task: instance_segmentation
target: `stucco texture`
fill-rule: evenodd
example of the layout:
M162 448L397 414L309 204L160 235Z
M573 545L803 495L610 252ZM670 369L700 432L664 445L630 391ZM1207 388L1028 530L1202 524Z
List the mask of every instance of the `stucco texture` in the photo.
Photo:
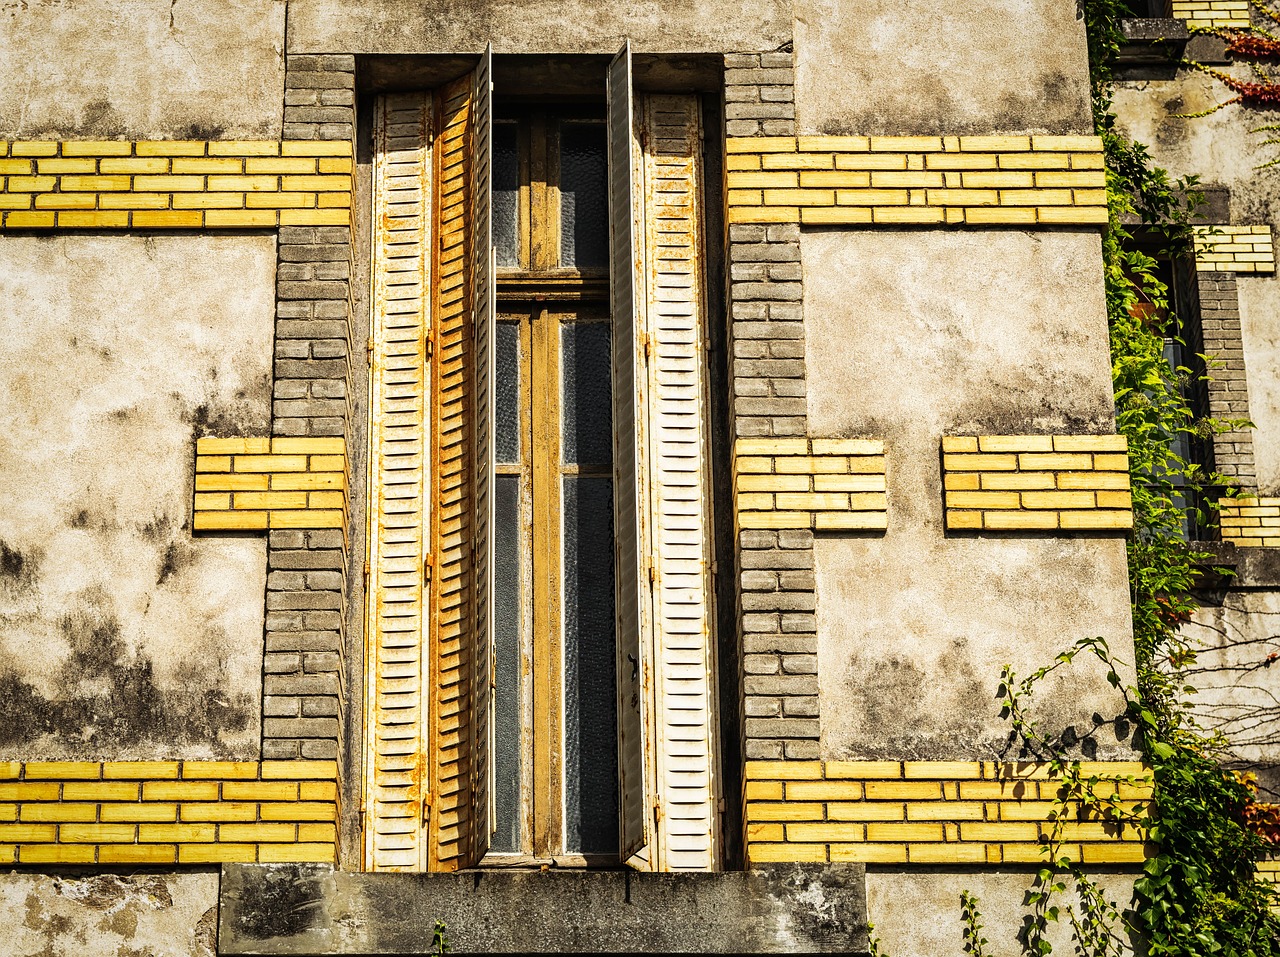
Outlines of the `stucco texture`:
M0 938L0 957L213 957L216 945L218 877L216 871L175 874L40 874L11 871L0 874L0 914L4 915Z
M486 0L446 0L426 5L419 0L292 0L289 12L289 53L443 53L478 52L491 42L496 53L615 53L627 38L638 52L725 52L773 50L791 39L791 4L775 0L663 0L642 4L612 4L605 15L597 0Z
M1124 542L1120 535L945 534L943 524L939 445L943 434L1104 433L1114 430L1098 236L1085 233L874 231L803 233L806 338L810 434L817 437L881 436L887 441L888 531L882 535L819 535L815 546L822 748L825 759L959 759L1007 755L1008 725L1000 718L996 689L1005 662L1025 676L1082 637L1104 636L1120 658L1133 660ZM1123 710L1096 663L1083 660L1044 683L1044 730L1078 729L1085 754L1128 756L1113 727L1104 726L1089 740L1093 714L1109 720Z
M1176 114L1200 112L1229 98L1229 91L1210 78L1196 72L1173 80L1131 82L1118 85L1114 105L1123 131L1149 147L1154 161L1176 177L1194 174L1206 185L1229 187L1231 223L1245 225L1280 225L1280 168L1257 169L1280 155L1277 145L1263 146L1265 136L1248 132L1262 125L1280 122L1280 114L1245 111L1234 105L1206 117L1187 119ZM1259 491L1266 496L1280 495L1280 280L1275 275L1240 276L1238 280L1242 332L1250 408Z
M982 951L990 957L1021 957L1030 952L1018 941L1030 910L1023 902L1034 881L1033 870L998 872L917 871L908 873L869 869L867 876L868 916L883 953L895 957L938 957L970 953L965 943L960 894L966 891L976 897L983 937L989 941ZM1071 927L1066 910L1071 905L1079 913L1078 896L1071 889L1054 900L1062 909L1062 919L1051 926L1047 937L1055 953L1078 953L1071 940ZM1123 873L1093 874L1107 901L1123 910L1132 900L1133 875ZM1120 946L1118 953L1127 957L1136 951L1122 925L1116 928Z
M23 0L0 5L0 63L4 64L5 97L0 98L0 138L90 138L155 139L278 138L282 127L285 0Z
M179 756L257 758L266 544L262 536L193 538L190 530L195 436L267 433L273 320L274 237L64 236L4 238L0 286L0 599L0 758L158 759Z
M864 0L854 4L837 0L795 0L796 112L800 134L916 135L1014 133L1092 133L1085 36L1075 3L1037 0L971 0L959 15L948 6L925 0Z

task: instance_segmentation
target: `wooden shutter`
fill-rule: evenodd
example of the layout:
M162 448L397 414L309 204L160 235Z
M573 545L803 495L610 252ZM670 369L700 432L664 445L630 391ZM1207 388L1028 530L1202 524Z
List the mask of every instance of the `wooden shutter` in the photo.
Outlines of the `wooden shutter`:
M651 685L648 679L649 564L641 504L646 497L643 487L646 440L643 353L638 350L637 257L642 251L638 226L639 211L635 187L636 157L630 48L627 42L609 66L607 86L607 132L609 177L610 277L612 317L612 374L614 441L614 475L616 607L621 849L624 859L640 851L646 843L650 810L645 792L645 737L646 701Z
M493 577L492 544L495 456L492 409L496 302L495 258L492 239L491 194L492 111L491 78L492 47L488 45L473 76L471 154L473 211L472 216L472 300L474 343L475 452L475 530L474 547L475 601L472 718L474 727L472 773L472 809L474 817L471 852L472 863L477 863L489 847L489 837L496 825L492 800L492 694L494 645L493 628Z
M423 759L427 717L422 636L425 599L422 571L427 560L427 477L423 430L428 398L426 343L429 335L428 289L431 204L429 191L431 100L426 94L396 94L379 99L375 113L373 274L374 300L371 352L371 401L369 529L369 595L366 634L367 707L364 788L365 867L371 870L416 871L426 867L427 847L423 824L425 787Z
M713 653L710 567L713 557L709 500L708 453L702 217L702 134L699 102L695 96L648 94L640 97L644 216L644 333L649 344L648 383L650 533L653 568L655 705L652 718L655 797L661 803L654 866L660 870L708 870L717 865L718 829L715 772L717 764L713 718Z

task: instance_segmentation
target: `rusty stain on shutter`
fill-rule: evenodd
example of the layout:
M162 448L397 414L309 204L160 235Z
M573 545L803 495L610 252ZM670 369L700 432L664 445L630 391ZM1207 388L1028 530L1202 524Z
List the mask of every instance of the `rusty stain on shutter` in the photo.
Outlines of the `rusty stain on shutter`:
M426 540L428 483L422 428L428 400L426 345L430 332L426 290L429 283L430 202L429 187L431 100L426 94L397 94L379 99L375 117L373 251L374 308L371 335L371 391L368 618L366 630L367 707L364 788L364 863L368 870L417 871L426 867L427 849L424 837L424 745L426 719L422 633L425 598L422 571L428 559Z
M656 870L709 870L719 865L715 772L718 764L713 719L713 653L710 567L712 559L708 469L707 385L702 346L706 332L702 239L702 134L699 102L695 96L650 94L640 97L644 223L645 336L648 344L649 522L653 568L654 707L649 725L654 746L650 758L658 808Z

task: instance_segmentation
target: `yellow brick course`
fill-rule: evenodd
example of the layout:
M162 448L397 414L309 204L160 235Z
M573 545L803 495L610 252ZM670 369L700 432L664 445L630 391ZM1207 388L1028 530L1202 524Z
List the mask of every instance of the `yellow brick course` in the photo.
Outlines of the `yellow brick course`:
M205 438L196 440L194 531L263 531L276 528L346 528L347 476L344 439L340 438Z
M1 770L6 781L4 799L17 803L0 805L1 862L16 865L58 863L111 864L335 861L337 811L336 762L312 761L222 762L177 761L159 762L7 762Z
M1280 497L1242 497L1219 500L1219 519L1222 539L1239 547L1280 547Z
M1100 139L1091 136L861 137L856 136L734 137L727 141L727 204L730 223L886 224L1011 225L1105 225L1108 218Z
M1222 27L1245 28L1251 27L1249 0L1171 0L1171 17L1186 20L1188 27L1205 29Z
M1275 255L1272 230L1269 225L1257 226L1205 226L1196 228L1194 236L1197 269L1204 271L1224 271L1242 273L1275 273Z
M1119 793L1127 820L1111 819L1056 801L1064 781L1050 776L1048 764L1005 762L751 762L746 764L745 789L748 858L751 863L775 861L962 864L1043 862L1042 840L1053 839L1058 855L1089 863L1141 863L1145 858L1145 831L1127 815L1141 815L1150 796L1150 771L1139 762L1081 762L1081 777L1102 777L1094 792L1099 797ZM1065 809L1070 818L1054 821Z
M739 439L735 447L735 501L739 528L882 531L887 527L887 498L883 441L878 439L826 439L788 438L780 439Z
M1120 435L1014 435L1010 436L946 436L942 442L942 469L947 528L954 531L1002 530L1131 530L1133 523L1126 440Z
M67 228L259 228L286 225L349 225L352 182L351 143L292 141L75 141L53 142L0 142L0 184L0 230Z

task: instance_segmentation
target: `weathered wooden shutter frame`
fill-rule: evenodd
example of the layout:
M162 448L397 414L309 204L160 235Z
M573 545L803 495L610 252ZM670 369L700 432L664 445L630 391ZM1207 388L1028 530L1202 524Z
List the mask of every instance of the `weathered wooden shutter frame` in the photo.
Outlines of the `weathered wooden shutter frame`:
M640 852L648 840L650 810L646 782L646 721L651 683L649 679L650 572L643 503L648 501L644 489L646 437L643 354L639 349L637 289L643 274L636 261L644 248L635 238L642 234L635 186L637 158L634 130L633 88L630 45L628 40L610 64L607 77L608 204L610 227L610 283L612 314L612 372L614 449L615 562L621 854L624 860Z

